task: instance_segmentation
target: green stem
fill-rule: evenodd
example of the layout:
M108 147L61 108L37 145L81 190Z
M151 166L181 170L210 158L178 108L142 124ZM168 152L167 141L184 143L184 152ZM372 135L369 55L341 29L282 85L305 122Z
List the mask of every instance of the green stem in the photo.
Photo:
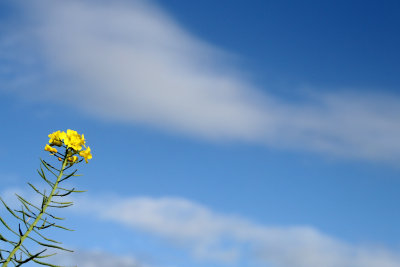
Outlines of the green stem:
M61 179L63 175L63 172L66 166L67 162L67 158L65 155L60 172L50 194L37 217L24 234L20 237L20 241L18 243L10 253L6 260L3 264L2 267L7 267L9 262L13 259L12 258L22 245L22 244L32 231L33 229L40 220L47 208L51 201L52 197L53 197L58 186L58 184Z

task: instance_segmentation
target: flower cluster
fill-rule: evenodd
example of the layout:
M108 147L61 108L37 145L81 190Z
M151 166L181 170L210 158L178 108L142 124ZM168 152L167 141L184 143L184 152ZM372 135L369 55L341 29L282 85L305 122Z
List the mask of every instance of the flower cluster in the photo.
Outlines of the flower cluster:
M91 149L85 145L86 142L83 134L81 135L77 132L73 130L68 129L67 132L62 131L58 131L54 132L49 135L49 144L46 144L45 151L50 152L53 156L58 154L62 156L67 160L69 164L73 164L79 161L78 155L84 158L87 164L89 159L92 159ZM58 147L63 147L67 149L65 155L60 154L55 146ZM84 150L81 148L83 147L87 148ZM60 158L59 156L59 160L63 160Z

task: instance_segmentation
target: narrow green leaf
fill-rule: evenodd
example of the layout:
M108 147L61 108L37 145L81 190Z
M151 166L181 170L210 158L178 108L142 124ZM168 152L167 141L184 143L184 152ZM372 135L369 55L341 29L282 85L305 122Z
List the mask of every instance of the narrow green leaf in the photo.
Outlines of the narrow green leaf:
M73 175L78 171L76 170L71 173L67 175L63 178L60 180L60 183L65 180L76 175Z
M48 207L59 208L64 208L72 206L74 204L62 205L50 205L49 203Z
M41 254L47 250L45 248L44 250L34 255L33 255L26 259L20 262L19 263L17 266L17 267L22 265L23 264L28 262L39 256Z
M37 243L43 246L54 248L61 250L67 251L70 252L74 252L74 251L67 249L63 248L59 246L54 245L40 242Z
M28 185L32 187L31 188L39 194L43 196L45 195L42 193L37 189L36 190L36 186L35 188L31 183L28 182Z
M76 188L71 189L61 188L63 187L58 187L58 189L66 191L70 191L76 193L74 192L78 193L83 192L88 192L85 190L81 191L77 190L74 189Z
M60 202L52 200L51 203L60 204L66 205L69 204L73 204L72 200L71 202Z
M0 220L3 225L10 231L16 235L18 236L18 234L8 226L6 222L0 217Z
M47 215L48 215L54 219L61 220L65 220L65 218L55 216L46 212L44 213Z
M26 204L37 209L37 210L41 211L41 209L36 206L28 201L24 199L24 198L17 194L15 194L17 197L24 205L30 212L31 210L24 204Z
M36 226L37 229L42 230L50 227L56 224L54 223L50 223L47 225L43 225L40 227L38 227Z
M54 183L53 183L49 180L47 179L44 172L42 167L40 165L41 172L38 171L39 175L41 176L44 181L46 181L47 184L51 187L55 186L54 185Z
M41 160L43 166L51 173L56 177L57 177L59 176L55 174L49 167L50 166L52 165L50 165L46 162L43 160Z
M50 257L58 254L56 253L52 253L54 254L51 254L39 256L36 258L45 258Z
M0 196L0 200L9 212L16 218L20 220L23 220L13 212L6 204Z
M60 228L68 231L76 231L72 229L69 229L65 227L58 225L54 224L54 227Z
M59 244L62 244L62 242L61 242L47 238L43 235L38 232L37 230L33 229L34 232L47 241Z
M39 261L35 259L33 259L34 262L45 266L56 267L63 267L65 266L56 265L52 264Z

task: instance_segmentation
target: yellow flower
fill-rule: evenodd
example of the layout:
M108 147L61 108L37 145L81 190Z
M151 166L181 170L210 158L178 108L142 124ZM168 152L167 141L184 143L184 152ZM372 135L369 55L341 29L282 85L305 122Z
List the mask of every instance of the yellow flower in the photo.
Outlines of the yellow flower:
M88 146L86 150L80 151L79 154L81 156L85 159L86 163L88 163L88 159L92 159L92 156L90 147Z
M50 146L51 145L46 144L45 149L43 150L48 151L54 154L57 153L57 149Z
M78 157L77 156L73 156L71 157L70 157L67 159L70 163L71 164L75 163L78 159Z
M82 142L84 147L86 148L86 144L85 146L86 141L84 137L84 134L82 134L81 137Z
M50 138L49 143L55 145L60 146L62 145L62 141L65 137L65 132L58 131L53 133L47 136Z
M82 149L82 145L85 145L85 140L83 134L82 136L77 133L76 131L68 129L66 135L65 133L64 141L65 145L69 148L71 148L77 151L79 151Z

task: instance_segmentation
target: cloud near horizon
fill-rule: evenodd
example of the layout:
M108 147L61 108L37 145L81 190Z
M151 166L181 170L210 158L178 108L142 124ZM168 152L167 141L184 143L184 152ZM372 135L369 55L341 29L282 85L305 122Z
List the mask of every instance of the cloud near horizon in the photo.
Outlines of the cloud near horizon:
M200 263L208 262L221 263L227 266L237 266L238 263L258 266L257 263L273 267L400 267L400 253L393 248L389 248L378 244L360 244L350 243L335 237L323 233L311 226L290 226L266 225L258 223L237 215L219 213L207 207L188 199L176 197L119 197L109 194L99 196L86 194L85 196L76 196L72 199L76 204L68 210L80 217L101 220L126 227L131 232L124 230L124 234L134 236L135 232L145 233L165 241L165 245L180 248L184 252L188 252L194 260ZM83 244L69 244L78 248L75 254L61 254L52 261L59 264L67 264L79 263L79 266L119 266L140 267L155 266L138 260L129 255L115 255L87 248L83 250L78 247ZM12 208L17 204L12 192L16 192L28 199L36 199L40 204L40 199L30 191L13 188L9 188L2 191L0 195ZM101 246L96 249L106 249Z
M59 253L51 258L51 263L54 264L64 266L77 266L78 263L80 267L108 267L112 266L125 267L156 267L152 266L138 262L137 260L130 256L124 256L114 255L109 253L105 251L95 250L91 251L83 250L78 250L72 253L68 253L56 251L53 251Z
M326 235L311 227L295 226L291 227L271 226L262 225L241 217L217 213L204 206L183 198L165 197L161 198L141 197L122 198L118 197L81 197L74 211L86 216L93 216L108 221L124 225L136 231L142 231L162 238L190 251L194 257L200 260L209 260L235 266L239 262L251 263L256 261L276 267L391 267L400 266L400 260L399 253L380 246L375 247L351 244Z
M392 161L400 159L400 97L375 93L374 95L351 92L331 93L320 93L316 90L295 103L278 98L268 93L268 88L257 88L245 76L243 70L234 67L228 53L192 35L152 1L55 1L41 0L34 3L18 1L22 16L30 18L13 27L13 33L0 31L0 59L7 60L8 64L0 70L0 81L9 92L14 92L29 99L56 99L61 103L72 105L97 118L154 126L158 128L208 139L249 141L286 149L303 149L349 157Z

